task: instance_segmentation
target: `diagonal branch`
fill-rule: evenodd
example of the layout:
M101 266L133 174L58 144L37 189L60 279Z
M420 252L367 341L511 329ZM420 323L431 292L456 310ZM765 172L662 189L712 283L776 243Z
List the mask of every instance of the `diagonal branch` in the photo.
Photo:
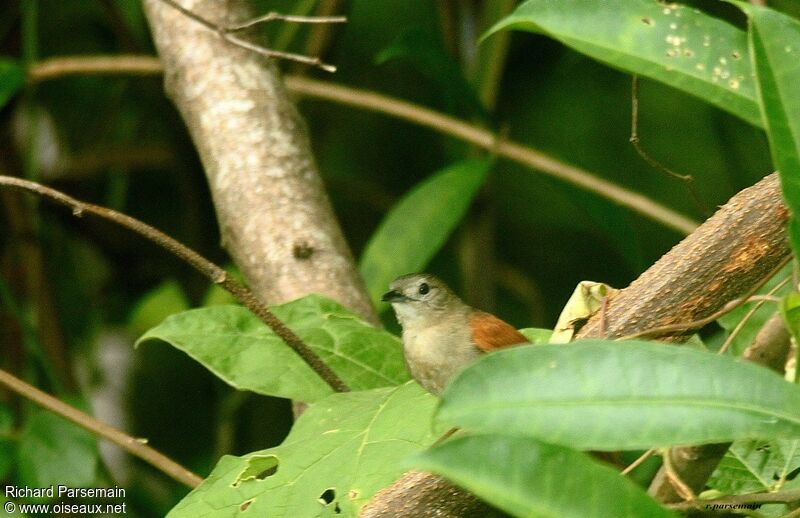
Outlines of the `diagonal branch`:
M0 385L4 386L43 407L102 437L119 446L133 455L142 459L179 482L193 488L198 486L202 482L202 478L146 444L141 440L130 436L115 428L92 417L17 378L4 370L0 370Z
M572 184L628 208L683 234L689 234L698 226L697 222L640 194L603 179L585 170L560 161L536 149L505 139L490 131L419 105L372 91L296 76L285 76L286 88L298 94L331 101L391 116L424 126L465 141L529 168ZM28 72L29 80L33 82L43 81L69 74L125 74L157 74L163 71L157 58L146 56L119 56L103 56L95 57L71 56L46 60L33 65Z
M313 369L330 387L339 392L348 391L347 385L300 338L279 319L248 289L229 276L225 270L166 234L132 217L104 207L80 201L66 194L38 183L18 178L0 175L0 186L6 186L33 193L71 208L74 216L80 217L87 214L111 221L132 231L155 243L186 262L210 280L232 294L269 327Z

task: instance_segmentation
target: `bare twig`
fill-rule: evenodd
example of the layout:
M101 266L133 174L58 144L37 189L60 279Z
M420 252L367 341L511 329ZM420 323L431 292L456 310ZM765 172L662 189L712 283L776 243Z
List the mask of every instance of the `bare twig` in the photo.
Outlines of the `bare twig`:
M141 440L130 436L61 401L12 375L4 370L0 370L0 384L21 395L41 406L106 439L119 446L133 455L140 458L176 480L192 488L196 487L202 482L202 478L146 444Z
M792 256L785 256L774 269L759 282L750 288L745 295L724 306L719 310L703 318L689 322L660 326L623 336L616 340L626 340L648 336L655 336L678 332L682 332L700 328L718 319L743 304L751 297L771 278L776 274L791 260Z
M651 448L645 452L634 461L622 470L619 474L627 475L639 466L646 460L654 454L656 450L655 448Z
M112 221L150 240L188 263L213 282L232 294L269 327L291 348L334 390L338 392L349 391L347 385L298 336L281 321L248 289L230 277L225 270L206 259L193 250L160 231L134 218L110 209L78 200L61 192L38 183L18 178L0 175L0 184L36 194L72 208L73 215L78 217L88 214Z
M466 141L505 158L577 186L597 195L611 200L683 234L689 234L698 226L697 222L662 205L645 196L593 175L587 171L559 161L540 151L509 140L502 139L490 131L416 104L370 91L297 76L286 76L285 82L288 89L299 94L332 101L392 116L418 124ZM64 75L81 73L84 67L90 73L126 73L127 60L114 61L114 57L74 57L54 58L32 66L29 71L30 81L47 80ZM150 63L146 68L131 67L128 73L161 73L160 63L156 57L147 57Z
M227 32L233 32L243 30L254 26L261 23L266 23L274 21L282 21L294 23L323 24L346 23L348 19L344 16L309 16L285 15L275 12L271 12L267 14L253 19L240 24L229 25L222 28Z
M758 301L755 306L751 308L748 312L740 321L731 332L722 345L719 350L719 354L724 354L729 349L735 338L741 331L745 325L755 313L759 309L768 301L779 302L780 299L771 296L788 283L791 277L787 277L770 290L766 296L768 298ZM749 300L754 300L758 296L752 296Z
M800 489L793 489L784 491L761 493L756 493L728 496L715 499L703 500L696 500L692 502L685 502L670 504L666 505L671 509L681 511L695 509L707 509L711 506L716 505L722 506L729 505L767 503L791 503L800 502Z
M159 0L164 3L175 9L187 17L216 33L222 38L228 42L251 51L268 58L274 58L297 62L317 67L328 72L335 72L337 67L323 62L318 58L306 56L298 54L274 50L255 44L231 34L231 30L238 30L245 27L239 27L235 26L231 28L219 25L182 6L178 3L172 0ZM252 22L245 22L245 26L249 23L252 25L259 22Z
M639 105L638 84L638 75L634 74L632 77L631 98L631 135L629 140L640 157L652 167L669 177L683 182L698 209L704 214L708 214L708 209L698 196L693 184L694 180L692 175L682 175L673 171L649 155L641 145L638 133Z
M36 83L69 75L117 74L134 75L152 75L161 74L163 70L160 62L157 57L142 55L116 55L112 56L71 56L46 59L30 66L28 70L28 82Z
M696 496L693 490L683 481L674 468L671 456L671 450L667 449L662 456L663 460L663 467L666 473L667 478L677 493L685 500L691 502L696 501Z

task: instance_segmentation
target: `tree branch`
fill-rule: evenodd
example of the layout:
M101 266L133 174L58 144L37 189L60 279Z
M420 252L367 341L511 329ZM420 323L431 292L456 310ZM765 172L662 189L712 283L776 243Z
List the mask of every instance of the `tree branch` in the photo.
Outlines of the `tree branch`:
M370 91L297 76L286 76L285 82L287 89L298 94L331 101L391 116L424 126L471 143L505 158L577 186L604 198L611 200L683 234L689 234L698 226L697 222L662 205L645 196L598 177L584 170L557 160L541 151L507 140L487 130L416 104ZM29 68L29 80L35 82L50 79L64 75L82 73L82 69L91 74L101 73L118 74L126 73L126 67L130 66L129 74L161 73L160 61L151 57L142 57L143 61L150 60L149 65L135 63L123 55L118 62L112 57L78 57L74 56L43 61Z
M96 419L34 387L19 379L4 370L0 369L0 384L36 403L44 408L57 414L119 446L133 455L140 458L174 479L192 488L196 487L202 482L202 478L146 444L142 440L129 436L121 431Z
M203 257L193 250L160 231L136 219L108 208L80 201L59 191L34 182L18 178L0 175L0 186L6 186L33 193L71 208L74 215L78 217L89 214L114 222L142 236L165 249L189 264L214 283L220 286L232 294L269 327L291 348L333 389L340 392L349 390L346 384L298 336L281 321L248 289L230 277L225 270Z
M313 158L304 122L291 102L272 64L258 55L230 44L204 26L160 0L144 0L144 7L165 72L166 91L180 111L200 156L208 180L220 226L223 243L255 292L266 302L284 302L314 292L329 296L377 325L378 319L332 209ZM195 0L189 5L192 12L217 27L225 27L234 21L253 18L245 10L247 3L239 0Z

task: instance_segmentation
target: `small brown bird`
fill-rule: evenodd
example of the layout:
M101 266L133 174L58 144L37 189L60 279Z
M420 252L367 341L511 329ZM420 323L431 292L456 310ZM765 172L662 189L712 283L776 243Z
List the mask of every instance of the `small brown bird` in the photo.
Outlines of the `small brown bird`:
M421 273L401 276L390 284L390 291L382 295L382 300L391 303L401 326L406 363L413 377L425 388L433 394L439 395L454 376L482 354L504 347L528 342L527 338L510 325L493 315L476 309L466 304L441 281L432 275Z

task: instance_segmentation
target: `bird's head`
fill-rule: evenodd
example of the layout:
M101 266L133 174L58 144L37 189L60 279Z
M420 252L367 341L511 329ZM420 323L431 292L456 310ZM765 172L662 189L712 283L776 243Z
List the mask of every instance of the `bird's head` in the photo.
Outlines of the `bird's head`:
M391 303L402 325L413 320L434 318L438 315L465 307L464 303L439 279L432 275L424 273L416 273L402 276L394 280L390 285L390 290L381 297L383 301Z

